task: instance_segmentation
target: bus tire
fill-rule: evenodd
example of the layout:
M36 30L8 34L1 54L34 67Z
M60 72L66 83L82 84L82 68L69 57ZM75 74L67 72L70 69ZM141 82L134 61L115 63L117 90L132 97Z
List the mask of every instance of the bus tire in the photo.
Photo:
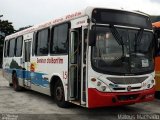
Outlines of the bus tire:
M15 91L21 91L23 89L21 88L23 87L19 86L18 77L17 79L17 74L15 73L13 73L12 78L13 87Z
M65 100L64 90L62 82L59 80L55 83L54 92L54 98L57 105L62 108L68 108L69 106L68 102L66 101Z

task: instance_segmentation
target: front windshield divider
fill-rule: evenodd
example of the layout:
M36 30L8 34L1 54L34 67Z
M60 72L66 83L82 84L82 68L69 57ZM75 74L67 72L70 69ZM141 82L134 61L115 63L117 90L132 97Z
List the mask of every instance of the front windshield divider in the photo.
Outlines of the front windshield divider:
M122 59L125 55L124 54L124 44L122 38L117 30L114 26L115 25L111 25L110 23L110 29L112 33L115 38L115 40L119 43L117 44L122 45Z
M137 47L140 43L143 35L144 29L142 27L138 32L136 37L135 38L135 51L137 54Z

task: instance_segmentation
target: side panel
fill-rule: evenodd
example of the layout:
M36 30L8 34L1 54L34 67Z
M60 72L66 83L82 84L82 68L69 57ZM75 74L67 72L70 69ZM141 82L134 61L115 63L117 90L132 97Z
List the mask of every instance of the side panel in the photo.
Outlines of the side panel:
M23 66L22 61L22 57L15 57L11 58L7 57L3 59L3 71L4 77L10 82L8 83L12 83L12 72L15 71L18 73L18 77L23 77L22 74L22 70Z
M67 75L68 77L68 55L62 55L60 56L45 56L37 57L35 56L31 57L31 64L30 68L31 72L31 78L32 80L31 89L42 92L43 93L50 95L50 81L53 76L59 76L62 81L65 91L67 91L67 86L68 80Z
M15 72L16 72L18 77L21 78L23 78L23 72L22 68L23 70L23 65L22 58L23 54L19 57L14 57L16 56L11 57L7 57L9 56L5 57L3 55L3 74L5 78L10 82L8 83L12 83L12 73ZM22 43L22 47L23 49L23 45ZM7 51L9 51L8 49L7 47ZM16 48L15 51L17 51ZM8 53L10 52L6 52Z

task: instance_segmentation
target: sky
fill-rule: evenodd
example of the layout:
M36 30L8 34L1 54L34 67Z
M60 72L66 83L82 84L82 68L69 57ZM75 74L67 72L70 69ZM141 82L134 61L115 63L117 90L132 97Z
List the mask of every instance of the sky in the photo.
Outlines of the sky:
M0 19L4 20L8 20L13 23L14 28L17 29L31 25L39 24L40 23L56 18L69 14L75 11L78 11L84 9L88 6L94 6L110 8L114 8L130 10L139 10L146 13L150 15L160 15L160 0L0 0L0 15L4 15Z

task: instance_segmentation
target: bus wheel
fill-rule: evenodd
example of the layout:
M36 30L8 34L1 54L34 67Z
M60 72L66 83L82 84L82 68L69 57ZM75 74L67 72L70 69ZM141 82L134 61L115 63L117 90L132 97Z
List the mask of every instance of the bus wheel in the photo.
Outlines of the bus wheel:
M13 73L12 78L13 87L15 91L19 91L22 90L22 87L19 86L18 79L16 73Z
M54 93L54 97L56 102L59 107L65 108L69 107L68 102L65 101L64 89L62 84L61 81L57 81L55 84Z

